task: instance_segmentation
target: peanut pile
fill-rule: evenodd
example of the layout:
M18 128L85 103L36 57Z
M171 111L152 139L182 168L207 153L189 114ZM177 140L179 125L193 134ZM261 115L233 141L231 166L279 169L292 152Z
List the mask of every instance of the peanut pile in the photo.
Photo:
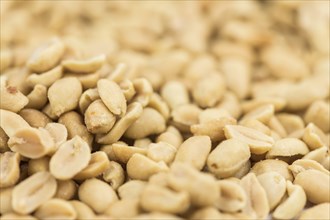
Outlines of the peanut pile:
M330 219L330 106L329 102L330 74L330 1L307 1L97 1L15 1L0 2L0 204L0 220L96 219L197 219L262 219Z

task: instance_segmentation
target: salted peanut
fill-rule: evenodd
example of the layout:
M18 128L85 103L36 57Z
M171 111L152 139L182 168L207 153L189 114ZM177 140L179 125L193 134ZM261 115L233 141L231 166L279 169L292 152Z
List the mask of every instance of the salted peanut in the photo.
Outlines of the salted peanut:
M19 115L31 126L36 128L40 127L44 127L49 123L53 121L46 115L42 112L35 109L31 109L27 108L29 109L24 109L19 112Z
M241 106L244 113L251 112L252 110L262 106L268 105L272 105L274 107L274 111L277 112L283 110L286 104L286 100L284 98L278 97L258 97L251 100L245 101L242 102Z
M43 157L35 159L30 159L28 163L28 175L30 176L36 173L45 171L49 171L49 164L50 158L46 156Z
M234 213L240 210L244 207L247 200L245 192L238 182L236 183L232 181L228 180L222 180L217 182L219 188L220 194L219 198L216 200L215 205L219 210L226 212Z
M61 78L63 74L63 70L61 66L58 66L46 72L40 74L36 74L34 73L30 75L26 78L26 83L31 87L33 87L37 85L38 84L42 85L46 87L50 87L54 82Z
M6 214L1 216L1 220L11 220L15 219L16 220L36 220L38 219L30 215L22 215L14 213L8 213Z
M42 220L47 219L66 219L71 220L76 219L77 214L75 210L71 204L67 201L66 201L62 199L54 198L49 200L44 203L38 208L34 214L37 218Z
M9 138L3 129L0 126L0 153L3 153L10 150L10 148L9 148L7 143L9 139Z
M116 193L110 185L102 181L95 178L93 178L85 181L81 184L78 191L79 199L83 202L90 206L96 213L102 213L113 203L118 200Z
M120 164L114 161L110 161L109 164L109 165L102 175L103 180L104 180L109 183L112 188L116 190L124 183L125 179L125 174L124 170Z
M12 64L14 60L14 55L13 51L8 49L3 49L5 50L1 50L0 55L0 71L2 72L12 65Z
M264 189L266 193L270 210L273 210L281 201L281 200L285 194L286 190L286 182L285 178L278 173L273 171L270 171L257 176L257 178L259 182Z
M330 203L321 203L323 204L316 205L310 208L306 209L302 211L299 217L299 220L307 220L312 219L319 220L326 219L330 219Z
M63 78L58 80L53 84L52 84L48 90L48 97L51 108L53 113L57 116L59 116L66 112L70 111L74 109L78 106L79 99L82 93L82 86L80 82L77 78L71 77L66 77L68 78Z
M245 119L240 121L239 124L239 125L243 125L242 126L257 130L267 135L272 135L272 132L268 126L267 126L263 123L256 119L250 118L252 119Z
M143 191L147 184L147 182L139 180L131 180L127 182L126 182L117 189L119 197L123 200L130 199L139 199Z
M12 136L10 138L8 142L8 146L15 152L19 153L23 156L33 159L39 158L44 156L48 153L53 149L54 149L55 144L53 139L48 131L42 128L37 129L35 128L29 127L31 128L24 128L20 129Z
M113 114L118 115L123 115L125 114L127 109L125 96L124 95L119 86L119 85L112 81L105 79L100 79L97 83L97 87L99 95L101 99L106 106Z
M134 154L139 153L137 154L147 155L147 149L140 148L136 147L122 145L122 144L115 143L110 146L112 146L112 150L111 155L108 154L109 157L110 155L110 159L122 163L126 164L129 160Z
M198 123L198 119L200 112L201 114L201 109L197 106L193 104L183 104L179 106L172 111L171 114L173 121L173 125L181 131L184 132L189 132L190 130L190 126Z
M102 67L106 60L106 55L102 54L103 55L99 55L86 60L70 60L70 59L62 61L61 65L62 63L63 68L69 71L76 73L91 73L96 71Z
M68 132L66 128L63 124L57 123L48 123L45 127L45 128L49 133L53 139L55 143L55 147L54 152L57 150L60 145L66 141L68 136Z
M328 170L330 170L330 152L327 147L321 147L309 152L309 153L305 155L302 159L310 159L319 162L324 167Z
M292 114L285 113L281 113L276 115L277 118L285 129L288 135L296 131L304 128L305 127L304 124L303 120L299 116Z
M73 177L73 179L78 180L82 180L92 178L97 176L101 174L106 171L109 166L109 160L106 153L101 151L98 151L91 154L91 158L88 165L86 167Z
M20 162L20 156L18 153L10 152L6 152L2 154L0 154L0 171L1 169L0 176L0 188L3 188L15 185L19 178L20 170L19 164Z
M47 71L54 67L60 60L65 50L65 46L61 40L57 38L53 38L48 42L43 45L36 50L30 58L27 63L27 66L31 71L39 73Z
M244 206L242 210L243 215L244 213L259 219L265 219L267 216L270 210L267 199L267 195L264 189L260 183L259 182L255 174L253 173L249 173L241 179L240 183L246 194L247 198L247 201Z
M151 143L148 147L146 156L157 162L162 161L169 165L174 159L177 151L177 149L173 146L165 142L160 142L156 143Z
M220 108L225 110L229 112L231 116L237 119L241 115L242 111L240 103L238 98L234 93L230 92L226 92L222 100L217 106L217 108Z
M28 104L29 100L18 88L9 84L6 83L8 82L2 82L0 86L0 100L1 100L0 104L0 108L6 110L13 112L18 112Z
M48 100L47 97L47 87L43 86L45 85L38 84L36 85L35 85L33 89L27 96L27 97L29 101L27 105L25 106L28 108L40 109L44 107L46 104Z
M306 155L309 151L309 150L306 144L302 141L298 139L294 138L285 138L275 142L274 146L270 149L266 155L266 159L271 159L279 157L279 158L286 157L292 157L300 155Z
M269 128L276 132L279 136L283 138L288 136L287 132L283 125L281 123L276 116L272 116L267 124ZM291 135L297 132L296 130L295 132L291 133ZM292 137L294 136L289 136Z
M129 160L126 165L126 169L128 176L132 179L144 180L148 180L150 176L151 176L156 173L168 171L168 168L164 161L156 162L141 154L134 154Z
M55 114L52 109L49 103L42 109L42 112L48 116L50 118L55 121L56 119L57 121L59 117L56 115Z
M274 218L279 219L292 219L296 217L303 209L306 203L306 195L302 187L301 186L292 184L290 181L287 181L286 186L287 192L289 197L282 203L276 208L272 215Z
M90 149L87 143L79 136L75 136L74 138L69 140L62 144L59 148L51 158L49 165L50 171L52 175L58 179L63 180L71 179L73 177L86 167L87 167L91 157Z
M226 86L225 82L222 76L218 73L210 73L205 77L199 80L192 91L192 95L194 100L199 106L204 108L207 107L211 107L218 103L222 98L225 92Z
M160 93L162 97L172 110L177 108L177 107L181 105L188 104L189 102L189 95L187 89L184 84L179 81L167 81L163 86Z
M262 105L246 113L241 120L242 121L249 119L254 119L258 120L263 123L267 124L271 118L274 114L275 109L273 105L272 104L268 104L266 105Z
M173 126L168 126L165 132L160 134L157 138L156 141L159 142L164 142L168 143L177 148L182 144L183 140L183 138L181 134L178 130L178 129Z
M330 187L329 189L330 176L318 170L312 169L308 169L308 170L301 172L295 177L294 184L300 185L306 193L308 201L309 201L315 204L318 204L326 202L330 202Z
M209 122L215 120L219 118L226 117L231 117L230 113L227 110L219 108L208 108L200 112L200 113L198 118L200 123L204 123Z
M134 140L134 142L133 146L136 147L146 149L148 149L149 146L152 142L150 138L140 138L142 139L138 139Z
M101 99L97 99L89 105L85 112L84 117L85 115L85 123L87 128L89 132L94 133L106 133L110 131L110 130L113 126L115 124L116 118L109 110L104 104Z
M293 177L288 167L289 165L285 162L281 160L275 159L268 159L257 162L251 169L251 172L255 173L258 176L264 173L271 172L273 171L278 173L284 177L287 180L293 181Z
M3 215L7 213L13 212L12 207L12 195L13 187L9 187L5 188L1 188L0 191L0 214Z
M134 96L135 96L136 92L133 84L131 80L126 79L122 80L124 81L118 82L121 89L124 95L126 100L127 100L127 102L131 101Z
M105 211L104 214L110 216L114 218L131 218L138 215L141 211L140 210L140 203L138 199L125 199L123 200L119 200L110 205Z
M57 185L55 178L48 172L38 172L24 180L14 187L12 194L12 206L14 211L20 214L27 214L32 212L38 208L41 205L53 197L56 193Z
M201 122L198 124L191 125L190 128L191 133L195 135L205 135L209 136L212 142L220 141L225 139L224 128L227 125L236 125L236 119L230 116L226 116L224 117L217 118L205 122Z
M214 174L218 178L225 178L230 177L237 173L250 158L250 151L249 147L246 143L242 142L237 139L229 139L222 142L218 145L216 147L210 154L207 159L207 166L210 172ZM195 146L196 149L199 146ZM228 155L234 155L229 157Z
M156 93L152 93L152 95L150 97L149 102L147 106L153 108L159 112L164 118L166 121L170 116L170 112L169 108L167 104L162 98L161 96Z
M312 123L309 123L306 127L302 138L304 142L308 145L309 149L314 150L321 147L326 146L326 137L322 130Z
M76 195L77 191L77 187L76 183L72 180L68 180L60 181L62 180L57 180L57 190L54 196L54 198L57 198L65 200L69 200L73 198Z
M189 138L181 144L177 151L174 161L177 162L181 162L186 163L191 165L198 170L200 170L205 166L207 158L211 150L211 141L209 137L207 136L194 136Z
M272 147L274 143L274 142L273 138L261 132L254 129L253 129L238 125L225 125L224 130L226 138L234 138L240 140L240 141L248 144L250 148L251 153L256 154L262 154L268 152Z
M93 141L93 137L91 133L89 133L83 121L83 119L81 115L74 111L71 111L64 114L58 119L58 123L59 123L63 124L66 128L68 133L68 137L66 138L70 139L74 138L76 135L81 137L85 142L87 142L90 147L91 148Z
M82 202L77 200L72 200L68 201L72 206L74 209L76 213L76 219L79 220L89 220L94 218L95 214L91 208L89 206Z
M141 103L143 107L147 106L150 100L151 94L152 96L153 91L152 84L151 86L150 82L143 78L138 78L132 80L133 85L136 92L135 97L134 95L133 101L135 101Z
M157 111L151 108L147 107L145 108L144 108L142 113L140 117L126 130L124 136L133 139L137 139L146 137L153 134L158 134L162 132L166 129L166 123L164 117Z
M304 118L305 123L312 123L316 125L318 127L324 132L329 132L330 128L329 126L330 122L330 110L329 103L327 103L324 101L314 101L316 102L312 103L305 113Z
M211 205L213 205L219 196L219 188L217 184L216 180L212 175L200 172L190 165L179 162L174 162L171 166L170 172L168 177L168 181L169 187L177 191L185 191L189 193L190 198L193 205L200 207Z
M316 161L309 159L301 159L294 161L289 167L294 177L297 175L301 172L311 169L317 170L324 173L328 175L330 175L330 172L326 169L319 163Z
M100 98L97 88L93 88L95 89L88 89L82 93L82 94L79 100L79 106L80 112L84 114L89 105L96 100Z

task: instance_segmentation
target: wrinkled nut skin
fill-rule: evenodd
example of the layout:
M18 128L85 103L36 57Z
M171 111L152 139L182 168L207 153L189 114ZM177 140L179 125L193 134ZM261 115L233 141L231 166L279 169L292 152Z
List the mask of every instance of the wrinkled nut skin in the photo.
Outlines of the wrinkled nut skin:
M20 173L20 169L19 165L20 161L20 155L17 153L11 152L9 151L2 154L0 154L0 188L2 188L9 187L15 185L19 178Z

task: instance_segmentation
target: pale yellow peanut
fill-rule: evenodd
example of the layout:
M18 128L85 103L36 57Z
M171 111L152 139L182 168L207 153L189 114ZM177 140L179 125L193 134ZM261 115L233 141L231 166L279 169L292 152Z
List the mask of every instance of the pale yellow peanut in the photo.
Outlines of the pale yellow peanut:
M110 161L109 164L109 165L102 175L103 180L104 180L109 183L112 188L116 190L124 183L125 179L125 174L124 170L120 164L114 161Z
M167 104L162 98L161 96L156 93L152 93L152 94L149 101L148 106L149 107L153 108L159 112L164 118L166 121L170 116L170 112L169 108Z
M35 159L30 159L28 163L28 175L30 176L36 173L44 171L49 171L49 164L50 158L46 156L43 157Z
M40 74L36 74L34 73L30 75L26 78L26 82L29 86L33 87L38 84L42 85L46 87L50 87L55 81L61 78L63 74L63 70L61 66L58 66L46 72Z
M164 172L168 170L168 168L165 162L161 161L160 162L156 162L141 154L134 154L128 161L126 166L126 170L128 175L131 179L146 180L151 176L159 172Z
M31 128L24 128L20 129L12 136L10 138L8 142L8 146L15 152L19 153L23 156L33 159L39 158L44 156L54 149L55 145L54 141L49 132L46 130L42 128L37 129L35 128L29 127Z
M270 149L266 155L267 160L268 159L272 159L278 157L291 157L299 155L306 155L309 151L309 150L306 144L302 141L298 139L294 138L285 138L275 142L274 146Z
M263 123L267 124L271 118L274 114L275 109L273 105L271 104L265 104L267 105L262 105L246 113L241 120L243 121L249 119L254 119L258 120Z
M264 134L261 132L254 129L253 129L238 125L226 125L224 129L225 134L226 138L234 138L248 144L250 148L251 153L258 154L262 154L268 152L272 147L274 143L274 142L273 138L269 136Z
M173 125L181 131L184 132L189 132L190 130L190 126L198 123L198 119L200 112L201 114L201 109L197 106L193 104L182 104L174 109L171 113L172 118L173 122Z
M174 159L177 152L177 149L173 146L172 145L165 142L160 142L156 143L151 143L148 147L146 156L157 162L162 161L163 161L167 164L170 164Z
M82 86L78 79L73 77L66 77L68 78L63 78L58 80L53 84L52 84L48 90L48 97L51 108L53 112L56 116L59 116L66 112L70 111L74 109L78 106L79 99L82 93Z
M108 79L113 81L117 83L118 83L124 80L125 79L128 67L129 66L125 63L118 63L111 73L107 77Z
M33 89L27 96L27 97L29 101L27 105L26 106L27 108L42 109L46 104L48 100L47 97L47 87L43 86L45 85L38 84L36 85L35 85Z
M230 139L222 142L211 152L207 159L207 166L211 173L212 173L218 178L225 178L229 177L234 176L235 173L239 171L250 158L250 151L249 147L246 143L242 142L237 139ZM233 156L227 156L231 154Z
M47 116L53 120L58 120L59 117L56 115L55 114L53 110L50 105L50 103L48 103L42 110L43 113L47 115Z
M8 213L2 216L1 215L1 220L14 220L12 219L19 220L36 220L38 219L30 215L22 215L12 212L13 213Z
M141 214L132 218L132 219L137 220L142 220L146 219L153 220L159 220L163 219L172 220L183 220L183 218L181 218L175 215L171 214L156 212L151 212L149 213Z
M58 120L58 123L60 123L64 125L67 129L68 133L68 139L72 139L73 138L77 135L81 137L83 140L87 142L91 149L91 147L93 142L93 138L94 138L91 133L89 133L83 121L83 117L81 115L74 111L70 111L62 115L61 116Z
M23 109L19 112L19 114L31 127L39 128L37 127L44 127L48 124L47 123L53 122L52 121L47 115L42 112L35 109L27 108Z
M117 218L131 218L138 215L141 211L140 205L140 201L137 199L122 199L124 200L119 200L110 205L110 207L108 207L104 213L105 214L112 217Z
M47 172L38 172L29 177L14 187L12 197L12 205L14 211L20 214L27 214L32 212L38 208L41 205L53 197L56 193L57 185L55 178L51 174Z
M92 88L94 89L88 89L82 93L82 94L79 100L79 106L80 112L84 114L86 110L89 106L91 103L100 98L97 88Z
M151 86L150 82L143 78L132 79L133 86L136 93L132 101L135 101L141 103L143 107L147 106L150 100L151 94L152 96L153 91L152 84Z
M281 113L276 115L277 118L285 129L288 135L296 131L304 128L304 124L303 120L299 116L292 114L285 113Z
M188 104L189 102L189 95L187 89L184 85L184 84L178 81L167 81L163 86L161 90L161 95L165 101L169 106L172 109L174 109L181 105Z
M257 98L250 100L247 101L243 101L241 105L242 107L243 112L249 112L261 106L268 105L270 104L274 106L274 110L277 112L283 110L286 104L286 100L282 98L278 97L257 97Z
M239 122L239 124L245 127L246 127L257 130L267 135L268 135L272 136L272 132L268 126L256 119L252 119L246 119Z
M113 203L118 200L117 194L116 193L110 185L100 180L93 178L85 181L81 184L78 191L79 197L80 200L88 205L97 213L102 213Z
M298 175L299 173L304 171L307 170L312 169L317 170L324 173L328 175L330 175L330 172L321 165L321 164L314 160L308 159L300 159L295 161L288 167L294 176Z
M128 180L130 181L126 182L118 188L118 194L121 199L139 199L143 191L147 184L147 182L139 180Z
M233 177L237 178L241 178L248 174L251 168L251 163L249 159L248 161L243 164L241 168L237 171Z
M77 200L70 200L69 203L71 204L75 211L77 215L76 218L78 220L89 220L94 218L95 214L91 208L89 206L82 202Z
M321 204L313 206L313 207L306 209L302 211L299 217L299 220L306 220L313 219L317 220L330 219L330 203L321 203Z
M119 83L119 85L120 87L125 97L125 98L128 102L131 101L134 96L135 96L136 92L133 84L132 81L131 81L127 79L124 80Z
M109 166L109 160L105 152L99 151L98 151L91 154L91 159L90 157L89 163L86 167L73 177L73 179L78 180L82 180L92 178L97 176L101 174L106 171L106 170Z
M132 146L145 149L148 149L148 147L152 142L153 141L149 138L140 138L142 139L138 139L134 140L134 145Z
M301 186L305 192L308 200L309 201L315 204L318 204L326 202L330 202L330 189L329 187L330 175L314 169L310 169L299 173L295 178L294 183Z
M106 60L106 55L102 54L85 60L70 60L70 59L62 61L62 66L67 70L76 73L91 73L96 71L102 67Z
M57 198L65 200L70 200L76 195L77 191L77 187L76 183L72 180L67 180L61 181L63 180L58 180L57 183L57 190L54 196L54 198Z
M304 119L305 123L313 123L318 127L324 132L329 132L330 128L329 126L330 122L330 110L329 103L328 103L324 101L316 101L310 105L306 112L304 116Z
M144 189L141 195L141 199L140 203L142 208L150 212L162 212L174 214L181 213L185 212L189 207L190 203L189 198L189 194L186 192L176 192L169 189L165 187L159 186L152 184L148 184Z
M91 88L95 88L97 84L97 82L100 78L100 76L99 72L93 72L95 73L85 74L67 73L66 72L65 77L73 77L77 78L80 82L83 88L83 90L89 89Z
M8 79L7 84L5 84L5 85L17 88L17 90L26 95L29 93L30 89L30 87L25 83L26 79L30 73L27 68L20 67L16 67L9 70L7 72L4 76L5 77L1 77L1 88L3 85L2 83Z
M164 172L160 172L155 174L150 177L148 183L150 184L154 184L160 186L168 187L168 173Z
M272 116L267 124L269 128L276 132L279 136L283 138L288 136L286 135L288 135L286 130L282 124L281 123L276 116ZM291 134L291 135L294 134L296 131L292 133ZM293 136L289 136L291 137Z
M204 123L209 122L213 120L215 120L219 118L225 117L229 117L231 116L229 112L227 110L220 108L208 108L200 112L198 119L199 117L199 123Z
M276 208L272 215L274 218L279 219L292 219L298 215L303 209L306 203L306 195L302 187L301 186L292 184L290 181L287 181L286 186L288 194L289 197L282 203Z
M141 76L149 81L152 86L154 91L159 91L161 87L164 83L165 79L164 79L165 77L156 70L155 70L152 68L145 69L141 74Z
M11 66L14 60L14 55L13 51L8 49L3 49L5 50L1 50L0 55L0 63L1 63L0 67L0 71L2 72L4 71Z
M147 107L145 108L144 108L142 113L140 117L126 130L124 136L130 138L134 139L143 138L153 134L158 134L164 131L166 127L166 123L164 117L157 111L151 108Z
M302 159L309 159L314 160L318 162L324 166L327 170L330 170L330 152L328 148L326 147L321 147L309 152L309 153L305 155Z
M65 46L63 42L59 39L58 38L54 38L37 49L30 58L27 63L28 68L32 71L35 72L40 73L49 70L55 66L60 60L65 50Z
M58 179L63 180L71 179L73 177L86 167L87 167L91 157L90 149L87 143L79 136L75 136L75 137L63 143L51 158L49 165L50 171L52 175Z
M8 187L6 188L0 189L0 214L3 215L7 213L13 212L12 205L12 195L13 187Z
M52 122L54 123L48 123L45 127L45 128L49 133L53 139L55 143L55 147L53 151L55 151L50 153L53 154L58 148L59 146L67 140L68 136L68 132L66 128L63 124Z
M19 178L20 173L20 169L19 165L20 161L20 154L8 151L2 154L0 154L0 188L3 188L15 185Z
M293 177L291 172L290 171L287 163L281 160L275 159L268 159L257 162L253 167L252 166L251 172L255 173L258 176L264 173L271 172L273 171L278 173L284 177L287 180L293 181Z
M304 131L302 139L308 145L309 149L314 150L321 147L326 146L326 138L327 138L321 129L316 126L315 124L311 123L309 123L306 127Z
M181 133L173 126L168 126L165 132L161 133L156 139L157 142L164 142L168 143L177 148L182 144L183 140Z
M204 207L199 209L195 211L191 214L189 219L196 220L201 220L201 219L205 220L210 219L223 219L227 220L242 219L242 220L247 219L252 219L251 216L244 214L240 213L242 212L236 213L225 213L221 212L217 209L215 207L209 206L208 207Z
M226 92L222 100L217 106L217 107L225 110L230 113L230 115L237 119L241 114L242 112L241 106L238 98L234 93L227 91L229 92Z
M8 146L8 142L7 144L9 138L8 136L2 128L0 126L0 153L3 153L10 150Z
M17 112L19 111L27 105L29 101L28 97L27 97L15 86L7 84L7 82L1 82L0 89L0 98L1 102L0 103L0 108L6 110L8 110L12 112Z
M51 219L64 219L71 220L75 219L77 215L75 210L71 204L69 202L62 199L55 198L49 200L44 203L38 208L34 214L37 218L42 220Z
M97 87L99 95L103 102L106 106L113 114L118 115L124 115L126 112L127 107L126 105L126 101L125 97L118 84L112 81L106 79L102 79L97 82Z
M100 99L97 99L89 105L85 112L84 116L85 118L85 123L88 130L92 133L106 133L110 131L110 130L113 126L115 124L116 118L109 110Z
M140 148L136 147L122 145L122 144L115 143L109 146L111 146L111 152L108 152L107 154L110 159L118 162L126 164L133 155L137 153L139 154L146 155L147 153L147 149Z

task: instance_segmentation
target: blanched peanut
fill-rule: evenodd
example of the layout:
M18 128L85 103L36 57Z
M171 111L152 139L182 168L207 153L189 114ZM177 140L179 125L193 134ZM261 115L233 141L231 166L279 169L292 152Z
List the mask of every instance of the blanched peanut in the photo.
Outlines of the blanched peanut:
M264 124L258 120L256 119L245 119L240 121L239 124L245 127L246 127L257 130L267 135L268 135L272 136L272 132L269 127L268 127Z
M156 93L152 93L152 94L149 101L148 106L149 107L153 108L159 112L164 118L166 121L170 116L170 110L167 104L162 98L161 96Z
M168 183L171 188L177 191L184 191L188 192L191 200L191 203L196 206L203 207L201 206L213 205L216 200L218 199L219 195L219 188L214 177L212 175L200 172L190 165L179 162L176 162L171 165L171 168L168 179Z
M124 115L126 112L126 108L127 108L126 104L126 100L124 95L119 86L114 82L106 79L102 79L97 82L97 87L99 95L105 105L113 114L118 115Z
M28 215L22 215L14 213L8 213L6 214L2 216L1 215L1 220L14 220L12 219L19 220L37 220L37 218L32 217L34 216Z
M47 97L47 87L45 87L44 85L36 84L33 89L27 96L27 97L29 101L27 105L26 106L27 108L42 109L46 104L48 100Z
M85 123L88 130L92 133L106 133L110 131L110 130L113 126L115 124L116 118L109 110L100 99L98 99L91 103L86 110L84 116L85 114Z
M140 201L137 199L125 199L123 200L119 200L110 205L110 206L105 212L105 214L111 216L115 218L131 218L138 215L140 212Z
M90 206L94 211L98 213L102 213L114 202L118 200L118 198L115 191L113 190L111 186L104 182L100 180L93 178L85 181L80 185L78 193L79 195L79 199L83 202Z
M54 198L64 199L65 200L69 200L73 198L76 195L77 191L77 187L76 183L72 180L63 180L65 181L58 180L57 183L57 190L54 196Z
M153 93L153 89L151 84L150 83L150 82L143 78L136 78L138 79L133 79L133 83L134 89L136 92L136 93L132 101L138 102L142 104L143 107L147 106L149 104L150 98Z
M143 138L153 134L158 134L164 131L166 127L165 124L165 120L161 114L155 110L147 107L148 108L144 108L141 116L127 129L125 133L125 137L131 138L134 139Z
M47 130L46 130L42 128L37 129L35 128L23 128L19 130L12 136L11 136L8 142L8 146L14 151L19 153L23 156L33 159L39 158L45 155L50 152L54 148L55 144L53 139Z
M12 197L12 205L15 212L22 214L27 214L32 212L55 195L56 191L57 185L55 178L51 174L47 172L38 172L29 177L14 187Z
M201 114L201 109L197 106L193 104L189 104L185 105L181 105L172 111L171 115L173 119L173 125L181 131L184 132L189 132L190 130L190 126L198 123L198 119L200 112Z
M132 81L131 81L127 79L124 80L119 83L119 85L124 95L127 102L131 101L134 96L135 96L136 92L133 84Z
M58 122L62 124L67 128L68 134L68 139L71 139L75 137L76 135L81 137L85 142L87 142L91 149L93 138L92 134L89 133L85 125L84 124L82 116L77 113L77 112L72 111L64 114L59 118Z
M309 159L314 160L318 162L324 166L327 170L330 170L330 152L328 148L326 147L321 147L309 152L309 153L305 155L302 159Z
M34 109L24 109L20 111L19 114L29 125L36 128L41 127L45 127L47 123L48 123L52 122L50 118L42 112L39 111Z
M83 139L76 135L73 139L69 140L62 144L52 157L50 161L49 168L50 166L50 171L55 178L62 180L66 180L72 178L87 166L91 158L90 149L88 145Z
M105 181L109 183L112 188L116 190L124 183L125 179L125 174L124 170L120 164L114 161L110 161L109 164L109 165L105 171L104 171L102 176Z
M210 154L208 157L207 162L208 169L218 178L226 178L232 176L239 171L250 158L250 150L247 144L236 139L230 139L220 143ZM234 155L230 157L228 155Z
M304 171L307 170L312 169L317 170L324 173L328 175L330 175L330 172L326 169L319 163L313 160L307 159L301 159L294 161L289 167L289 168L294 176L298 175L299 173Z
M47 219L64 219L71 220L75 219L77 215L75 210L71 204L67 201L61 199L53 198L55 199L51 199L43 204L38 208L34 214L37 218L42 220Z
M167 164L169 164L174 160L177 149L173 146L165 142L160 142L156 143L152 143L148 146L147 153L147 157L157 162L162 161L163 161Z
M313 123L318 127L324 132L329 132L330 128L329 126L330 122L330 110L329 103L327 103L323 101L315 101L307 110L304 116L304 121L307 123Z
M173 126L169 126L164 133L162 133L157 137L156 141L159 142L164 142L168 143L177 148L182 144L183 140L181 133Z
M306 203L306 195L303 189L303 188L298 185L294 185L289 181L287 181L286 185L288 194L289 196L284 202L277 207L273 213L273 217L277 219L292 219L298 215L303 209Z
M57 116L59 116L66 112L70 111L74 109L78 106L79 99L82 93L82 86L78 79L73 77L66 77L68 78L63 78L58 80L53 84L52 84L48 90L48 97L51 108L53 113Z
M0 153L3 153L10 150L7 143L9 138L3 129L0 126Z
M2 72L12 65L14 58L13 60L14 56L14 55L13 51L8 49L3 49L5 50L1 50L0 61L1 65L0 63L0 71Z
M276 115L277 118L285 129L288 135L296 131L304 128L304 123L302 119L298 116L293 114L283 113L281 113Z
M140 148L122 145L122 144L115 143L109 146L111 146L111 150L112 151L107 153L109 158L112 160L122 163L126 164L133 155L137 153L140 154L146 155L147 153L147 149ZM109 151L110 149L110 148L108 149ZM105 145L104 147L106 147Z
M91 73L96 71L101 68L101 66L105 63L106 57L103 53L102 55L96 56L91 58L87 60L66 60L62 61L62 66L67 70L76 73Z
M231 117L230 113L226 110L221 108L207 108L200 113L198 119L199 117L199 123L204 123L209 122L213 120L215 120L219 118L226 117Z
M298 139L294 138L285 138L279 140L275 142L274 146L268 152L266 156L267 159L272 159L278 157L293 157L298 155L302 155L302 156L308 153L309 151L307 145L302 141Z
M202 169L205 165L208 156L211 150L211 141L209 137L207 136L194 136L189 138L180 145L182 146L179 147L175 157L175 162L181 162L186 163L191 165L198 170L202 170Z
M277 112L281 110L285 107L286 103L286 100L282 98L278 97L258 97L256 98L251 100L245 101L242 104L242 109L244 113L249 112L261 106L268 105L270 105L269 104L274 106L274 110Z
M230 113L231 116L237 119L241 114L242 112L240 104L238 98L235 94L231 92L226 92L221 102L217 106L217 108L220 108L225 110Z
M233 177L237 178L241 178L247 174L248 174L251 168L251 163L249 159L248 161L243 164L241 168L237 171Z
M20 173L20 169L19 165L20 161L20 155L17 153L11 152L9 151L2 154L0 154L0 188L3 188L15 185L19 178Z
M107 156L106 153L105 153L101 151L98 151L91 154L91 159L90 157L89 163L86 167L73 177L73 179L78 180L82 180L92 178L97 176L103 173L109 166L109 161Z
M9 213L13 211L12 208L12 195L13 187L8 187L6 188L1 188L0 191L0 214L3 215L7 213Z
M85 74L67 73L66 72L65 77L73 77L77 78L80 82L83 88L83 90L89 89L91 88L95 88L97 84L97 82L100 78L100 76L99 72L95 72L90 74Z
M307 220L312 219L319 220L326 219L330 219L330 203L324 203L317 205L307 209L303 210L299 218L299 220Z
M131 180L121 185L118 189L118 193L121 199L139 199L143 191L147 184L148 183L140 180Z
M58 66L46 72L39 74L32 74L27 77L26 82L26 83L32 87L33 87L38 84L48 87L52 85L55 81L61 78L63 74L63 70L61 66Z
M304 142L308 145L308 147L312 150L322 147L326 145L326 137L322 130L312 123L309 123L305 129L304 133L302 138Z
M28 175L30 176L36 173L44 171L49 171L49 164L50 158L46 156L43 157L35 159L30 159L28 163Z
M183 220L183 218L181 218L175 215L163 213L157 212L151 212L149 213L141 214L133 218L135 220L146 220L144 219L153 220L159 220L163 219L172 220Z
M161 90L161 95L171 109L175 109L179 106L184 104L188 104L189 102L189 95L187 89L184 85L184 84L178 81L169 81L164 84Z
M58 123L48 123L45 127L45 128L49 133L53 139L55 143L55 147L54 151L58 149L59 146L67 140L68 134L66 127L62 124ZM51 153L53 153L52 151Z
M141 207L145 210L151 212L162 212L176 214L185 212L189 207L190 203L189 198L189 194L186 192L175 192L168 189L164 187L152 184L148 184L144 189L141 195Z
M88 89L82 93L82 94L79 100L79 106L80 112L84 114L89 105L94 101L100 98L97 88L93 88L95 89Z
M144 149L148 149L148 147L152 142L150 138L140 138L142 139L138 139L134 140L134 145L132 146Z
M75 211L77 215L76 218L78 220L89 220L94 218L95 214L91 208L84 203L77 200L72 200L68 202L71 204Z
M289 165L285 162L281 160L275 159L267 159L256 163L252 168L251 171L252 172L256 174L258 176L264 173L271 172L273 171L278 173L284 177L287 180L293 181L293 177L288 167Z
M245 114L243 118L241 120L243 121L249 119L255 119L265 124L267 124L271 118L274 114L275 109L273 105L269 104L267 105L263 105L252 110Z
M268 125L269 128L276 132L279 136L283 138L287 136L288 135L284 127L280 122L276 116L273 116L269 121L267 125ZM292 135L297 132L296 131L292 133L290 134ZM292 137L291 135L290 137Z
M272 171L270 171L257 176L259 182L264 189L266 193L270 210L273 210L280 202L284 195L286 191L286 182L285 178L280 175L279 173Z
M37 49L28 61L27 65L30 70L38 73L43 72L49 70L55 66L58 63L62 56L64 52L65 48L65 46L61 40L57 38L52 39L41 47Z
M320 171L314 169L310 169L299 173L295 178L294 183L301 186L305 192L307 196L308 201L309 201L315 204L319 204L325 202L330 202L330 187L329 189L330 176Z
M59 117L56 115L55 114L49 103L42 109L42 111L43 113L47 115L47 116L53 120L57 120Z
M7 85L7 83L5 82L1 82L0 87L0 100L1 100L0 104L0 108L6 110L8 110L14 112L18 112L28 104L29 100L25 95L21 93L19 89L16 87L11 85Z
M129 160L127 163L126 168L128 176L132 179L147 180L148 180L148 178L154 174L159 172L163 172L168 170L168 168L165 163L166 162L160 161L161 162L156 162L141 154L134 154Z

